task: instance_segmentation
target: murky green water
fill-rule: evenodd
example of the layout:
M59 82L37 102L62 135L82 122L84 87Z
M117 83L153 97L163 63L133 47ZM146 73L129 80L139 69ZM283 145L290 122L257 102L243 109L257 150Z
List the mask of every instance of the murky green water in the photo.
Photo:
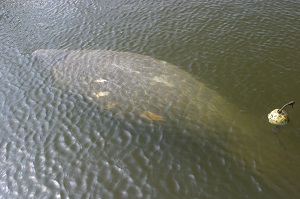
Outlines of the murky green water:
M299 108L300 62L300 1L185 1L181 0L153 2L149 1L45 1L1 1L0 6L0 113L1 139L0 194L2 198L223 198L298 198L300 194L299 170L300 162ZM217 93L228 100L223 106L234 106L221 116L227 118L237 116L237 120L230 122L222 128L218 125L213 128L191 127L174 120L163 122L135 122L133 117L115 118L100 109L98 103L85 96L84 92L79 93L57 85L48 69L42 70L32 57L32 53L39 49L106 50L124 51L146 55L174 64ZM288 125L274 131L266 117L269 112L292 100L296 101L295 109L287 108L291 121ZM210 123L214 118L208 118L200 121Z

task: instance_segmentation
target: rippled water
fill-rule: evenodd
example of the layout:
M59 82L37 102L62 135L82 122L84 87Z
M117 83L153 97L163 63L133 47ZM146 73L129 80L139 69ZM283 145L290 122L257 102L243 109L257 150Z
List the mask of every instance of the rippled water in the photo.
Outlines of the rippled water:
M300 1L189 1L179 0L154 2L150 1L92 1L5 1L0 2L0 124L1 128L0 155L0 192L1 198L191 198L299 198L300 192L299 172L300 158L299 98L300 26ZM227 98L229 103L223 106L234 106L230 113L224 112L223 118L243 115L244 119L237 118L236 129L229 123L222 128L217 125L213 128L188 128L176 120L164 122L147 122L143 125L136 124L132 118L117 119L101 111L97 102L85 96L85 92L77 93L70 89L58 86L48 70L42 70L31 54L38 49L108 50L125 51L146 55L172 63L218 93L212 93ZM286 108L292 121L286 126L274 130L266 118L267 113L291 100L297 101L293 110Z

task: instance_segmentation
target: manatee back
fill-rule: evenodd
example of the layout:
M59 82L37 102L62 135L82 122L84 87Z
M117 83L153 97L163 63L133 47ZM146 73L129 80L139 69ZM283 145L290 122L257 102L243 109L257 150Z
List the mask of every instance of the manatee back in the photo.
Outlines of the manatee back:
M71 90L85 95L91 98L99 104L100 110L107 111L119 116L129 114L136 118L140 118L145 113L152 113L157 116L161 116L157 120L171 120L198 126L202 128L214 128L218 125L223 125L232 121L232 111L227 104L226 100L215 92L196 80L189 74L173 65L166 62L154 59L150 57L132 53L100 50L37 50L33 54L42 65L52 72L55 81L60 85L66 87Z

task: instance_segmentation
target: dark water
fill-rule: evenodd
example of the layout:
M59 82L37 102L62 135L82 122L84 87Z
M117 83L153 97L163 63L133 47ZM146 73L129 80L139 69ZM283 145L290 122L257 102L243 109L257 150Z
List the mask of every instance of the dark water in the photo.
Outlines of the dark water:
M186 1L180 0L155 2L151 1L46 1L1 1L0 6L0 113L1 140L0 193L2 198L300 198L300 157L299 103L300 21L300 1ZM243 128L245 134L230 136L230 125L216 131L225 133L224 139L212 139L215 137L191 136L188 131L200 131L196 129L179 128L175 120L167 125L154 123L141 127L135 126L125 119L121 122L100 112L96 103L83 96L57 87L47 71L40 70L32 58L32 52L38 49L60 49L93 50L100 49L132 52L147 55L176 65L226 98L250 119ZM291 119L290 123L274 132L266 117L269 112L292 100L297 101L293 110L287 109Z

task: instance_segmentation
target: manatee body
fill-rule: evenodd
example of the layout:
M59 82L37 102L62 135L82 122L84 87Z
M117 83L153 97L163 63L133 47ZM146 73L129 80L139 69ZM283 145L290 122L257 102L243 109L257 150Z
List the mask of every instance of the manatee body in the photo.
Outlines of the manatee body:
M33 57L42 69L50 71L53 82L68 92L72 92L83 96L86 100L90 100L95 103L101 114L109 115L109 119L116 119L123 124L128 124L138 131L145 131L150 124L160 125L169 129L163 133L175 129L187 135L207 140L218 148L226 149L224 153L236 154L250 161L257 156L256 137L255 125L253 125L253 118L240 112L238 108L230 103L226 99L197 80L190 74L169 63L146 56L132 53L100 50L69 50L41 49L34 52Z
M230 129L235 122L238 109L229 103L221 96L216 92L208 88L202 83L198 81L190 74L169 63L146 56L132 53L100 50L37 50L33 54L43 67L52 71L55 82L71 90L85 95L91 98L99 104L100 110L107 111L119 117L125 117L129 116L135 120L146 118L150 120L168 121L172 120L192 128L211 129Z

